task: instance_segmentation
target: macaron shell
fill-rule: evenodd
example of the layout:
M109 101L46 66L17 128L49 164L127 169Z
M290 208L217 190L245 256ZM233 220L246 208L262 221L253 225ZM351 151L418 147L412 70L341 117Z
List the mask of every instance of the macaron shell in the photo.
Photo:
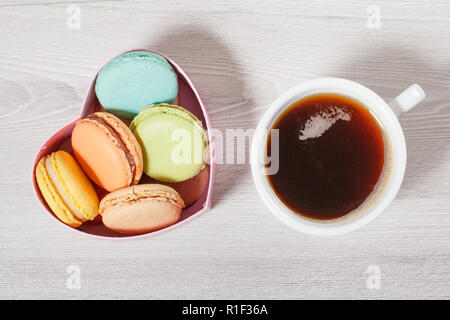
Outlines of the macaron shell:
M55 168L58 174L58 178L63 182L67 193L74 206L79 209L86 218L86 219L91 220L97 216L99 207L99 200L96 192L91 183L73 157L65 151L59 151L52 154L52 162L56 164Z
M142 147L144 162L144 172L149 176L160 181L171 182L180 182L191 178L197 174L204 166L204 154L207 144L205 131L198 119L186 110L180 107L166 104L148 106L132 122L130 127Z
M120 233L131 234L138 234L145 233L161 229L175 223L180 219L181 209L166 202L154 200L156 201L138 202L124 206L109 208L102 216L104 225L110 229Z
M46 157L43 157L39 162L36 168L36 180L38 184L40 191L46 202L52 211L57 217L60 220L64 223L72 227L79 227L83 222L73 215L62 199L59 195L52 183L49 177L46 169L45 164Z
M72 147L76 158L88 177L101 187L109 191L113 191L130 185L133 180L132 170L124 151L118 147L117 142L106 130L92 121L85 119L78 122L72 133Z
M133 185L138 183L142 175L143 171L143 157L141 148L136 138L125 123L118 118L108 113L104 112L98 112L94 114L102 119L115 130L116 134L120 136L121 140L133 158L135 166L135 170L132 182L130 183Z
M181 211L184 206L184 204L179 194L173 189L169 187L157 184L150 184L146 185L139 185L125 188L109 194L103 198L100 204L100 212L102 216L104 225L110 229L121 233L132 234L139 234L154 231L166 227L175 223L180 219Z
M99 73L96 82L95 89L97 97L104 108L108 111L122 118L131 119L148 105L156 103L172 103L175 99L178 93L178 84L177 77L171 66L166 59L155 53L144 51L133 51L119 55L108 62Z
M128 201L135 201L141 198L158 198L163 197L168 199L174 202L177 206L184 207L184 203L177 191L170 187L160 184L141 184L117 190L117 191L109 193L102 198L100 205L100 214L105 209L107 209L110 205L119 203L123 203L124 198Z

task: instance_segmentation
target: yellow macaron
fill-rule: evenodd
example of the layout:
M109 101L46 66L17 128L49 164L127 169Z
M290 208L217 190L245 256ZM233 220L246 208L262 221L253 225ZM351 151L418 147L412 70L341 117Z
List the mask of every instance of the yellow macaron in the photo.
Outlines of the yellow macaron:
M64 151L58 151L43 157L39 162L36 168L36 179L40 190L47 203L53 212L61 221L70 226L75 227L79 227L85 220L92 220L98 215L99 200L94 188L89 180L73 157L68 153Z

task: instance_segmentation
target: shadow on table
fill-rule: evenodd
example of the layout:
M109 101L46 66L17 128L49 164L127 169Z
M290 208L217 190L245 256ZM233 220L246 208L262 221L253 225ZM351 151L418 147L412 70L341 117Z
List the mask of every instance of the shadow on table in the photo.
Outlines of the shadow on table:
M218 143L215 148L222 149L222 155L218 151L219 156L217 160L213 199L213 205L219 203L239 181L243 181L242 176L249 173L249 165L226 164L226 153L233 150L225 150L226 144L226 129L249 129L254 114L251 110L252 102L246 94L246 86L241 66L220 37L198 26L182 26L174 28L165 34L161 34L161 40L149 43L145 46L165 54L175 61L190 77L205 103L214 129L220 131L223 137L223 149ZM248 161L249 151L249 138L246 142L246 158ZM239 151L234 145L234 154ZM240 114L245 110L245 115Z
M433 125L432 121L424 119L424 115L437 119L450 119L450 108L448 108L448 102L444 94L450 90L450 72L443 70L439 70L432 64L432 60L417 50L413 50L396 46L388 47L377 47L375 42L358 51L365 54L357 55L352 59L341 64L331 76L341 77L356 81L372 89L388 102L398 95L411 84L417 83L423 88L427 95L426 99L410 111L400 116L400 121L402 125L408 149L408 160L403 189L411 189L420 188L425 182L430 171L441 165L450 145L450 140L441 138L437 143L436 138L442 135L445 125ZM450 127L450 123L447 122L447 127Z

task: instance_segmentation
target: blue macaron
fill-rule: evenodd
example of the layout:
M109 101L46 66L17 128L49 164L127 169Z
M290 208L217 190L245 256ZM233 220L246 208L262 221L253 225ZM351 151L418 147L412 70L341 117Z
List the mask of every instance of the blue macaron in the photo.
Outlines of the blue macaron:
M98 74L95 87L96 94L100 103L107 111L125 119L131 119L147 106L160 103L173 103L178 93L178 86L177 77L172 67L165 58L155 53L146 51L132 51L120 55L109 61L101 70Z

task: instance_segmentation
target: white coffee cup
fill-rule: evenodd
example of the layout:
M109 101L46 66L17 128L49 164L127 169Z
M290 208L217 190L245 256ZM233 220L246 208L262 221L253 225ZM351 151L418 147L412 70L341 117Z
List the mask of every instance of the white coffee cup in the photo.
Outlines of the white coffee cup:
M309 234L326 236L342 234L355 230L373 221L385 210L395 197L401 185L404 176L407 155L405 141L402 129L397 118L398 115L411 109L425 98L425 94L419 85L413 84L388 104L379 96L368 88L358 83L344 79L327 77L306 81L287 91L276 99L263 115L259 122L253 139L251 151L251 164L253 179L258 192L262 200L272 213L285 224L296 230ZM274 123L284 110L295 102L309 96L324 93L339 94L356 100L371 112L382 128L385 147L385 159L383 171L374 190L364 203L354 210L343 217L331 220L316 220L302 216L292 211L282 203L273 190L269 183L265 166L267 135Z

